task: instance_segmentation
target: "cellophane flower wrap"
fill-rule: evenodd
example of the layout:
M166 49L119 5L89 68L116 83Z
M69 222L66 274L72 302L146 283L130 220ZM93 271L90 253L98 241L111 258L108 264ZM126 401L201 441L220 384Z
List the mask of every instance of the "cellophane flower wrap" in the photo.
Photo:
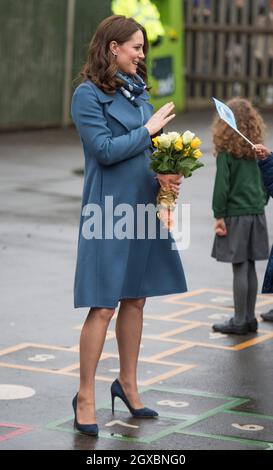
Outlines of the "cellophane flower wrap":
M158 178L161 186L157 195L158 217L163 220L164 225L168 228L172 228L173 220L172 212L175 208L177 197L175 193L169 187L170 183L177 183L177 178L183 176L186 178L191 176L193 171L204 166L198 159L203 155L200 150L201 140L192 132L188 130L182 134L175 132L162 133L160 136L153 138L153 144L156 150L150 155L151 161L150 167L158 174L167 176Z

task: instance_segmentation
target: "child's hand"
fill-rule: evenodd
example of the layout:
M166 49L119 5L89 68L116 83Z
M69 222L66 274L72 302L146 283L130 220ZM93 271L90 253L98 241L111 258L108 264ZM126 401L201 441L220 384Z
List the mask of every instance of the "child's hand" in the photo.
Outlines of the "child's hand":
M214 225L215 234L219 236L226 236L227 234L227 230L224 218L220 218L222 219L216 219L215 226Z
M270 154L271 153L270 150L263 145L261 144L256 144L254 147L256 154L257 158L260 160L262 160L268 157Z

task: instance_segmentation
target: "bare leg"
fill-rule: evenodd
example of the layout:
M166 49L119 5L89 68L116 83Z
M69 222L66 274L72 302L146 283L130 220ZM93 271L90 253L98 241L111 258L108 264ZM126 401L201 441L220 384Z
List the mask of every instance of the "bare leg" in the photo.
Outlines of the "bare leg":
M114 309L102 308L95 308L90 310L82 329L80 340L80 387L78 395L77 410L77 419L80 424L92 424L96 422L95 405L95 375L98 362L101 355L109 323L115 311Z
M125 299L121 301L120 307L116 323L116 336L118 344L120 360L120 369L119 380L130 403L133 408L142 408L145 406L141 403L137 388L137 364L139 353L143 323L143 309L146 299Z

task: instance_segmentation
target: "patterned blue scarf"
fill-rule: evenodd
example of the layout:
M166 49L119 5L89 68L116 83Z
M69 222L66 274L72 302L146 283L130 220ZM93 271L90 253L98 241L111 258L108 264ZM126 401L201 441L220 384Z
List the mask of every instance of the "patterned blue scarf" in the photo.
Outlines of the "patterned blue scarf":
M124 73L119 71L120 72L117 72L116 76L124 82L124 85L120 87L120 90L125 97L135 106L139 106L139 103L137 99L138 95L142 94L143 92L147 87L147 86L141 77L137 74L130 76Z

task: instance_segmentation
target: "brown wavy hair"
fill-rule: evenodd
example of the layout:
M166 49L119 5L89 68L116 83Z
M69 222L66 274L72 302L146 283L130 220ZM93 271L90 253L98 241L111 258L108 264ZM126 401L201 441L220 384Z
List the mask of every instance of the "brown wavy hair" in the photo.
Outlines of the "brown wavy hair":
M111 52L109 46L111 41L115 41L119 44L122 44L129 40L133 34L139 30L143 32L144 40L143 50L145 57L149 46L146 31L144 27L132 18L127 18L122 15L113 15L104 19L99 25L93 36L89 45L87 60L75 80L75 84L89 79L103 91L107 93L112 93L124 83L121 80L115 77L118 68L115 57ZM137 72L147 84L147 69L144 61L140 60L138 65Z
M246 136L253 144L264 143L265 132L266 126L260 114L247 99L237 97L228 101L227 104L233 112L236 120L237 126L241 133ZM214 154L217 155L220 151L225 151L231 154L236 158L255 159L255 154L250 145L246 141L221 119L220 119L217 113L214 119L212 128L214 148Z

